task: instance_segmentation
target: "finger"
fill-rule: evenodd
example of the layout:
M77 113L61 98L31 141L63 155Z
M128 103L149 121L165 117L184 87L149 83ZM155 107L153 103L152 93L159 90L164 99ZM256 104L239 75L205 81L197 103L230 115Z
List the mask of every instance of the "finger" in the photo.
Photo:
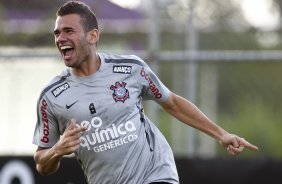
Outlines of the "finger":
M76 130L71 130L71 132L69 132L68 136L67 134L68 141L71 141L69 142L76 140L78 140L80 137L81 136L79 132L76 132Z
M82 134L80 134L88 129L87 127L75 127L74 129L70 130L67 132L65 132L65 133L67 137L71 137L72 141L74 139L76 139L80 138Z
M243 146L237 147L239 148L234 147L231 145L229 146L228 147L228 152L232 155L237 155L241 153L243 151L244 147Z
M73 152L79 149L81 140L79 139L73 141L72 142L68 149L69 150L72 152Z
M79 145L81 141L80 140L79 138L76 139L71 141L68 146L71 147L73 147Z
M78 150L80 146L79 144L75 146L74 146L72 151L74 152Z
M75 127L74 129L69 130L65 132L65 137L68 137L72 140L77 139L82 135L80 133L83 131L85 131L84 128L80 127L80 128Z
M234 136L232 140L232 145L235 147L239 147L239 137L235 135Z
M67 128L66 131L71 130L76 128L76 120L72 118L70 121L70 123Z
M235 147L239 147L238 137L235 135L231 134L227 134L223 143L227 146L231 145Z
M74 128L73 133L77 134L81 134L80 133L85 131L89 128L85 127L80 127L75 129Z
M243 138L238 137L236 136L239 143L239 146L237 147L242 146L240 147L245 147L251 150L256 151L258 150L258 147L250 143Z
M64 154L67 155L72 153L76 151L76 149L77 151L80 146L81 145L79 145L76 145L69 147L64 150Z
M81 132L82 131L85 131L89 128L87 126L83 126L79 128Z
M236 154L232 148L232 146L230 144L227 148L228 153L232 155L236 155Z
M242 152L244 148L245 147L242 146L238 147L231 147L232 151L236 154L238 154Z
M241 146L238 148L241 153L244 149L244 146Z
M245 147L252 150L257 151L258 149L258 147L250 143L243 138L239 138L239 141L238 139L240 146Z
M242 146L254 151L257 151L258 149L258 147L252 144L247 141L244 140L243 142L240 142L240 146Z
M79 133L83 132L89 129L87 128L89 127L83 126L78 128Z

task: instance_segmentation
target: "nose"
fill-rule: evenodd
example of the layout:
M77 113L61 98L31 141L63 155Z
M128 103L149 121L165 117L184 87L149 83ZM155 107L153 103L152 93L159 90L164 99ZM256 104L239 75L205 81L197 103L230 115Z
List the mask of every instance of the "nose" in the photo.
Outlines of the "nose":
M63 42L67 40L65 35L62 33L60 33L55 36L55 41L58 43Z

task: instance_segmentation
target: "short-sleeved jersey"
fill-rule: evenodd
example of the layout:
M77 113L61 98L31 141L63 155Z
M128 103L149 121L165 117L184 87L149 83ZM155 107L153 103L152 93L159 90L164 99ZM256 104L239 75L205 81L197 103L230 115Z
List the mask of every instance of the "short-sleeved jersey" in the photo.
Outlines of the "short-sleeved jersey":
M81 139L80 147L75 154L81 165L89 184L126 184L124 183L144 184L160 181L172 183L172 184L179 183L178 176L172 151L165 138L155 125L145 116L142 105L142 98L158 101L162 101L167 99L170 93L168 89L157 77L145 62L136 56L132 55L115 55L100 53L101 65L99 70L92 75L84 77L78 77L72 74L71 70L67 68L59 75L54 78L43 90L38 100L37 115L37 122L34 134L33 143L41 147L48 148L53 146L59 139L70 122L71 117L77 120L77 127L84 126L89 128L81 134Z

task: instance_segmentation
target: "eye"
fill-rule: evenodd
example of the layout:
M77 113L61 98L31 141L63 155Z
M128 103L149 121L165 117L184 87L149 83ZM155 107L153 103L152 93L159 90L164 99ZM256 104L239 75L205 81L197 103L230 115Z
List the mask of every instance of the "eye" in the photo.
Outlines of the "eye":
M54 36L57 37L59 36L59 31L54 31Z
M68 33L73 33L75 31L72 29L66 29L65 32Z

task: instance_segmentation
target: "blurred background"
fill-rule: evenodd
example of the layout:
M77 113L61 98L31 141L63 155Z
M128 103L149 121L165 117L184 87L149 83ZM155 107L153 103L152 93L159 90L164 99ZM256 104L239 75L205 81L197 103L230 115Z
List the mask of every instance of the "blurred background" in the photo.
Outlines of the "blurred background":
M190 161L201 160L253 160L257 163L267 160L275 161L280 163L282 156L282 121L281 117L282 111L281 99L282 83L281 77L282 65L282 38L281 15L282 1L278 0L148 0L84 0L94 11L100 23L101 36L98 48L99 52L108 52L120 54L135 54L145 60L164 83L173 91L187 98L193 102L211 119L227 130L243 137L259 147L259 152L246 151L236 158L228 155L226 151L214 140L200 132L184 125L165 113L160 107L153 102L145 102L145 111L150 118L155 121L171 145L176 158L185 159ZM0 97L0 157L31 157L37 146L31 144L36 120L36 103L41 90L49 81L65 67L61 58L54 44L53 30L56 10L65 0L50 1L46 0L1 0L0 5L0 80L1 84Z

